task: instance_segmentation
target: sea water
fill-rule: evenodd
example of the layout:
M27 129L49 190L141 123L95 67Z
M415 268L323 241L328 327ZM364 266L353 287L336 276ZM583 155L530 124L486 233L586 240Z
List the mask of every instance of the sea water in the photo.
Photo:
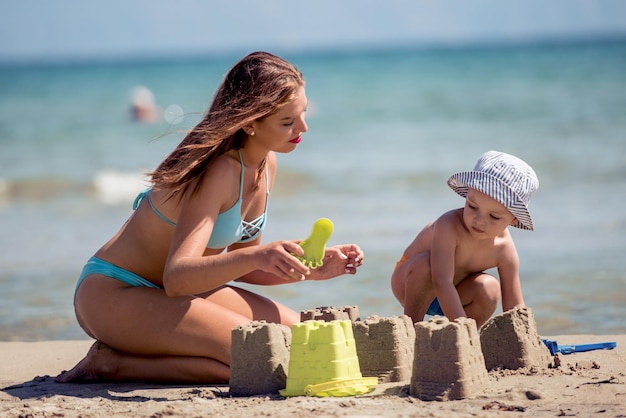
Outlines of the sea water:
M493 149L515 154L535 168L541 184L529 207L537 230L533 232L511 229L521 259L520 273L526 303L533 309L541 335L625 333L626 301L626 210L626 41L610 42L499 47L425 48L379 51L294 53L284 55L304 73L307 83L309 130L294 153L279 155L279 171L270 202L264 241L305 238L318 217L330 218L336 227L329 244L358 243L365 252L365 263L356 275L322 281L270 287L245 286L299 310L325 306L357 305L362 317L401 315L402 309L391 293L390 276L395 263L420 229L443 212L463 205L463 200L446 186L446 180L453 172L471 169L481 153ZM155 167L202 116L225 73L241 56L181 58L131 62L85 62L0 65L0 341L87 338L75 320L72 303L75 282L84 263L129 217L134 196L146 186L144 174ZM150 88L166 117L156 124L140 124L130 117L130 93L139 84Z

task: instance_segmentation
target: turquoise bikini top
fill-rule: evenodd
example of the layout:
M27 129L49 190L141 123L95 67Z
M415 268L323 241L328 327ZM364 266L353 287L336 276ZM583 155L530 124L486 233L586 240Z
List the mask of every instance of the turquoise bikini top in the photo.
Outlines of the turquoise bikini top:
M215 222L210 240L207 244L207 248L214 249L218 249L225 248L235 243L244 243L253 240L261 233L265 226L267 207L269 195L268 180L268 172L266 167L265 173L266 175L266 198L264 212L258 217L251 221L246 221L241 218L241 209L244 179L244 166L242 157L240 151L238 150L241 166L241 174L239 198L231 208L219 214ZM157 210L154 205L150 196L151 188L148 188L139 194L135 200L132 208L136 210L142 200L146 197L153 211L163 220L173 226L177 225Z

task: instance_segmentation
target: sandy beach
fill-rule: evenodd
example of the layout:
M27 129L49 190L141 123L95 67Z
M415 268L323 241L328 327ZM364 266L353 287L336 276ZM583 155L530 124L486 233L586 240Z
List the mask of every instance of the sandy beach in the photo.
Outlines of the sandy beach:
M274 394L245 397L232 397L226 385L163 385L139 383L60 384L54 382L54 376L70 368L83 357L93 342L89 340L26 342L0 342L0 416L7 417L187 417L210 416L327 417L350 416L354 417L411 416L448 417L535 416L585 416L626 417L626 335L564 335L545 337L564 345L615 341L618 347L611 350L599 350L563 355L559 354L561 365L555 368L489 372L489 386L471 398L451 401L423 401L409 395L409 382L379 384L373 392L361 396L321 398L300 396L287 398Z

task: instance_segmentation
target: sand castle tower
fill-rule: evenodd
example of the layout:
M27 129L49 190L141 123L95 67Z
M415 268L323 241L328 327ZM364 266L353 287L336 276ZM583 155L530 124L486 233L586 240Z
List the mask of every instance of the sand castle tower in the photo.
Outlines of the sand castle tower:
M539 367L544 368L548 367L552 359L549 351L538 334L535 319L530 308L524 307L510 310L492 318L482 327L480 337L482 349L487 369L492 370L500 368L513 370L526 367Z
M262 321L253 321L248 324L233 328L232 332L231 359L229 389L231 394L238 396L248 396L276 392L285 387L289 360L289 347L291 343L291 331L288 326Z
M415 335L415 328L409 316L402 315L397 317L389 317L383 318L376 316L367 317L364 321L353 322L353 332L362 373L367 376L377 376L380 383L407 381L411 379L411 372L414 355Z
M485 389L490 384L481 348L475 321L469 318L459 318L451 323L446 317L435 316L427 322L419 322L415 324L415 349L412 376L410 387L410 394L423 400L455 400L469 397Z
M303 322L307 320L320 320L324 321L341 320L349 320L353 322L360 319L358 307L356 306L344 306L339 308L333 307L319 307L314 309L301 311L300 316L301 317L300 321Z

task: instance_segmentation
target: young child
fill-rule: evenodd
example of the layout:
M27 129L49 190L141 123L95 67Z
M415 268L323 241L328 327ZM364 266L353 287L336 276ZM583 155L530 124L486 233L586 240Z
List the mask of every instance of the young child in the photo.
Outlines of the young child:
M473 170L454 174L448 180L448 185L457 193L466 199L465 206L447 212L424 228L404 252L392 275L392 291L404 308L404 313L412 318L414 322L422 321L425 315L446 315L450 321L460 317L474 318L479 329L495 311L501 295L503 312L524 304L519 277L519 257L507 226L530 230L534 229L528 206L532 194L537 190L539 184L536 174L530 166L515 156L495 151L489 151L481 156ZM497 266L500 282L484 271Z

